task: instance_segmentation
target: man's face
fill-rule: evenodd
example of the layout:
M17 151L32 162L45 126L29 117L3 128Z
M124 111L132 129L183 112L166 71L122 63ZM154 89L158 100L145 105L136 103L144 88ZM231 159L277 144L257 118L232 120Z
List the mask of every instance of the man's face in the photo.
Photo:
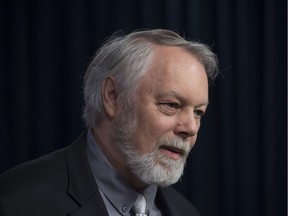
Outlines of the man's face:
M159 46L156 50L147 72L142 79L138 88L137 88L134 102L126 112L119 113L120 116L115 124L115 128L121 128L122 133L116 135L119 140L118 144L125 156L126 160L134 174L143 182L149 184L154 183L165 186L175 183L181 177L188 154L195 143L200 125L201 116L205 113L208 103L208 83L206 74L203 65L195 58L182 49L177 47Z

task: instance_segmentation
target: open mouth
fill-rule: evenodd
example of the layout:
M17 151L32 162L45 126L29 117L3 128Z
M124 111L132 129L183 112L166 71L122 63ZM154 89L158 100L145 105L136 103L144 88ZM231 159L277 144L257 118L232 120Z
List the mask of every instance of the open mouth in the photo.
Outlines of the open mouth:
M162 152L162 153L171 158L177 160L181 158L184 154L184 151L181 149L169 146L164 146L164 145L160 147L160 149Z

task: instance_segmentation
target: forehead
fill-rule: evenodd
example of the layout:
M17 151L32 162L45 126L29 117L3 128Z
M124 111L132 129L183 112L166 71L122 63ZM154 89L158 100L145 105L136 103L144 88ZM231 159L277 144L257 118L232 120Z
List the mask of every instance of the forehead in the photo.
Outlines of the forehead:
M188 73L186 74L189 78L189 75L192 76L199 72L201 73L203 72L204 77L207 78L207 76L204 67L197 58L183 48L171 46L157 46L153 52L153 56L149 65L147 72L147 76L157 76L174 75L176 76L182 73Z
M148 68L145 74L141 83L141 89L148 91L152 94L169 94L171 93L195 98L201 100L208 100L208 82L206 73L203 65L191 54L182 48L177 47L165 46L158 46L155 50L152 58Z

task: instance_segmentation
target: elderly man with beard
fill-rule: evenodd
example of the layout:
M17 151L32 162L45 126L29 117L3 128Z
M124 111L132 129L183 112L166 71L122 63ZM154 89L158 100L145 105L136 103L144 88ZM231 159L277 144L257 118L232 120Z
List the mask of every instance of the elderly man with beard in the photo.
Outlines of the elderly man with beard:
M217 76L217 62L216 57L205 44L188 41L173 32L168 30L157 29L134 32L125 36L115 36L110 39L99 49L87 70L84 82L84 91L85 105L83 117L88 129L71 145L63 149L17 167L7 172L0 177L0 216L7 216L47 216L64 216L121 215L156 216L160 215L181 216L200 216L196 208L177 192L169 186L177 182L182 175L187 156L195 143L200 126L201 118L205 113L208 105L208 82Z

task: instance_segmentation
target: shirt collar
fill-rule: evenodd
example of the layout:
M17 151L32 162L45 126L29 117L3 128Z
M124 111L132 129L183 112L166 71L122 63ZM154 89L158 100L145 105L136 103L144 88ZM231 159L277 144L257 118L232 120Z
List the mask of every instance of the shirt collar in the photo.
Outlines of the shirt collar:
M120 212L122 212L121 210L125 205L129 213L137 198L138 194L118 172L114 168L109 162L94 139L91 128L89 129L87 135L87 152L88 160L92 170L93 175L97 184L100 189L115 208ZM157 192L157 185L150 185L139 191L146 197L147 203L147 208L150 209L154 208L156 192Z

